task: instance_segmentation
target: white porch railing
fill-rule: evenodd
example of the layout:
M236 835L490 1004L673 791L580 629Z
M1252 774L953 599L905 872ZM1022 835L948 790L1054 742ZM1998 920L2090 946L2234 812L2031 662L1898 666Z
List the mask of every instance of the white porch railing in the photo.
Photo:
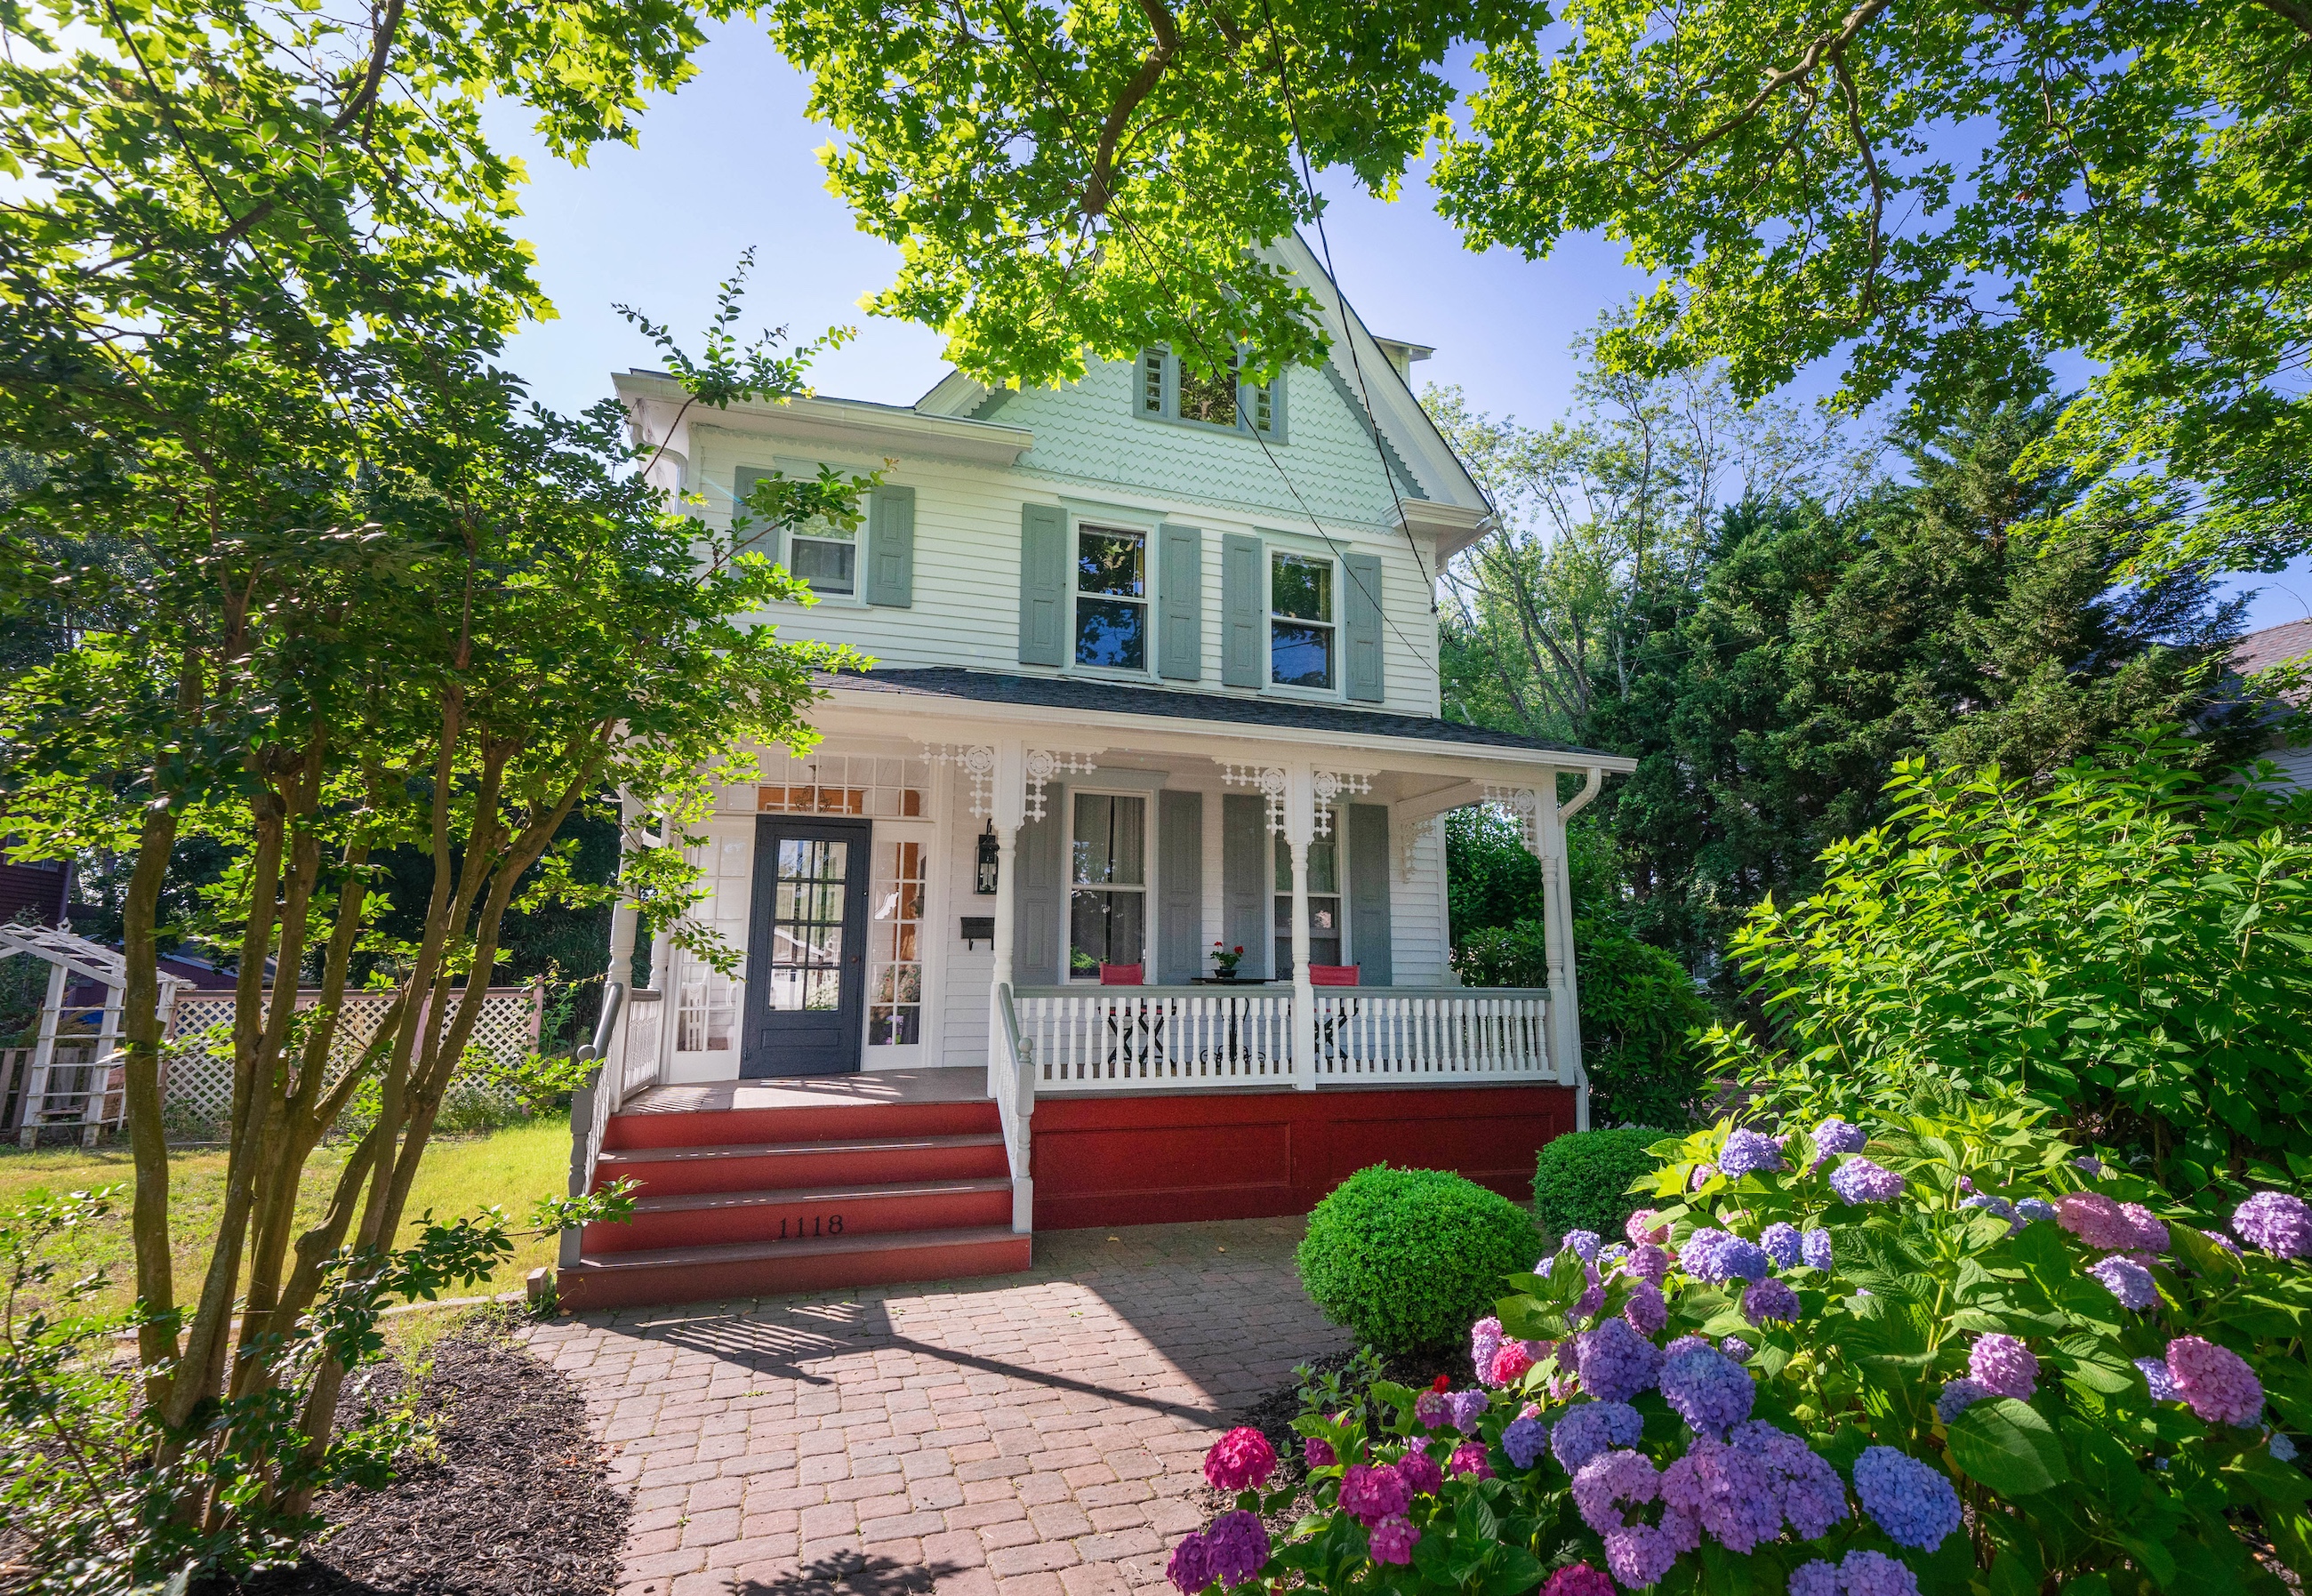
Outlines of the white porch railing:
M1293 1057L1293 991L1280 984L1238 993L1199 987L1021 987L1015 995L1020 1039L1038 1090L1061 1092L1193 1090L1221 1087L1537 1081L1557 1079L1547 1041L1547 994L1544 990L1397 987L1321 988L1315 993L1315 1050L1304 1071Z
M998 1109L1013 1192L1013 1230L1017 1234L1032 1232L1031 1123L1037 1087L1029 1050L1022 1042L1012 986L997 982L992 992L988 1092Z

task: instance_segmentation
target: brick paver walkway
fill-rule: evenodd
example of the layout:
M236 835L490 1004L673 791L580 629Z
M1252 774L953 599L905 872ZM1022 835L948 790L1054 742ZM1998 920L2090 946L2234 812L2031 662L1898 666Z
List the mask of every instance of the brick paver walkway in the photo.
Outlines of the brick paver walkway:
M636 1508L621 1596L801 1596L838 1589L857 1596L932 1591L960 1596L1088 1596L1159 1585L1173 1541L1200 1521L1201 1454L1241 1407L1284 1382L1295 1363L1345 1345L1302 1296L1291 1264L1302 1221L1294 1219L1040 1233L1032 1274L1003 1280L580 1315L533 1329L530 1345L578 1381Z

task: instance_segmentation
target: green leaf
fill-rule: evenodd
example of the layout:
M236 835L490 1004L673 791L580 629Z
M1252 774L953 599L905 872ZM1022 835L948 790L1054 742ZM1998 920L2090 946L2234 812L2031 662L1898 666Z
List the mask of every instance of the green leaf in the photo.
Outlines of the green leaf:
M1950 1457L1963 1471L2001 1495L2029 1495L2070 1478L2060 1440L2043 1416L2028 1405L2014 1399L1999 1398L1974 1403L1949 1427L1948 1443Z

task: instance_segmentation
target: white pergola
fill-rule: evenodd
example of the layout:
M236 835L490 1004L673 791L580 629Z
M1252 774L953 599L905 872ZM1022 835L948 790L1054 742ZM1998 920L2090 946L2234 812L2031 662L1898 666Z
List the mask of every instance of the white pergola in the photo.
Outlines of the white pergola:
M59 926L12 923L0 925L0 960L22 954L47 961L49 972L37 1039L26 1072L19 1121L21 1144L34 1146L43 1123L73 1123L69 1109L57 1116L58 1104L76 1101L83 1143L92 1145L102 1126L118 1123L122 1112L113 1109L107 1082L118 1056L127 978L125 955L71 932L68 923ZM53 1091L52 1076L68 978L75 976L103 985L106 993L94 1055L86 1065L65 1066L80 1072L78 1090ZM164 1023L182 978L163 972L159 975L159 1009Z

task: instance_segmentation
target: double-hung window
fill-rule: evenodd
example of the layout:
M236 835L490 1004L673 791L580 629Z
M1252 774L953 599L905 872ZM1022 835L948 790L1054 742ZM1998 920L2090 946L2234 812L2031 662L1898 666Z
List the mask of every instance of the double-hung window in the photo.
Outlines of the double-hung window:
M1312 840L1309 845L1310 958L1312 964L1338 965L1343 961L1342 911L1336 840ZM1281 837L1274 843L1274 970L1283 978L1292 974L1292 865L1290 846Z
M1330 690L1336 684L1336 601L1333 562L1321 557L1276 551L1270 559L1270 679L1275 685Z
M1147 879L1145 837L1147 801L1144 797L1079 793L1073 794L1073 826L1071 837L1070 976L1097 978L1100 964L1130 965L1144 962Z
M1254 384L1242 380L1242 353L1232 350L1222 370L1199 373L1165 348L1143 349L1135 370L1135 408L1142 416L1237 431L1252 431L1273 442L1283 442L1277 393L1273 384Z
M1146 670L1149 630L1146 532L1087 525L1078 528L1075 621L1077 664L1136 671Z
M849 595L856 592L856 530L843 528L821 517L793 526L788 567L793 575L810 583L815 592Z

